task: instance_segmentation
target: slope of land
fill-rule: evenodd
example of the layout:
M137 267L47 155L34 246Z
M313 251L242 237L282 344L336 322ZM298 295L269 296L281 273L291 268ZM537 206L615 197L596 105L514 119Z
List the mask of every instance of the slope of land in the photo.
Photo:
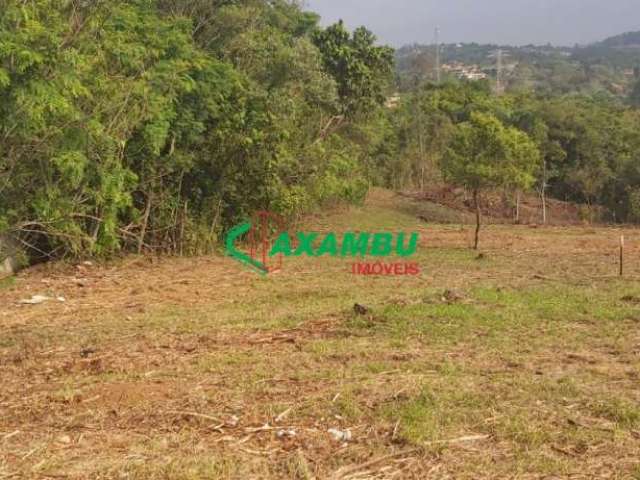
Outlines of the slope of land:
M470 193L461 188L455 188L448 186L433 186L423 193L419 192L404 194L413 200L413 211L430 221L438 223L475 223L475 207ZM517 200L511 193L507 196L498 192L484 193L481 202L481 211L484 218L483 222L491 224L515 223L533 225L543 224L543 218L542 201L538 195L532 194L522 194L520 198L520 205L516 208ZM554 199L546 199L546 224L552 226L575 225L584 225L588 223L589 218L597 219L603 215L602 208L594 207L590 210L586 206ZM519 208L518 220L516 223L516 212Z
M184 259L131 257L108 265L46 265L27 271L0 287L0 478L69 479L316 479L640 478L640 231L607 228L491 226L482 235L483 257L468 249L472 235L470 227L432 224L416 218L439 214L432 206L376 190L364 207L312 217L304 227L320 231L375 230L419 230L422 236L417 260L424 271L417 277L354 277L343 259L289 259L281 273L262 278L224 257ZM617 244L621 233L627 236L627 273L621 280L617 275ZM65 298L31 306L18 303L37 294ZM352 311L356 302L371 309L361 317Z

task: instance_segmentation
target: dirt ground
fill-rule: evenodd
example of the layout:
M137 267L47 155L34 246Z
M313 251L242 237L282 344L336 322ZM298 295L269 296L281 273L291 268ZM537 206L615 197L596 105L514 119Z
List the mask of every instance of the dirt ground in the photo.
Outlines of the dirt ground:
M488 223L513 223L516 219L516 212L519 208L517 223L525 225L542 224L557 226L565 226L569 225L580 226L596 220L604 214L603 209L596 206L589 208L585 205L581 205L551 198L546 198L546 223L543 222L542 201L539 195L530 193L522 193L519 197L519 206L517 196L512 193L498 192L491 192L482 194L480 201L482 214L490 219ZM454 211L458 216L462 215L468 222L474 221L475 208L470 193L461 188L456 188L445 185L433 185L423 193L418 192L408 194L409 197L431 202Z
M286 259L283 271L263 278L222 255L197 258L129 257L105 264L87 263L40 265L0 284L0 477L34 479L466 479L489 478L520 479L640 479L640 231L631 228L490 226L481 235L481 254L470 250L472 227L432 224L418 218L422 203L377 191L364 207L310 217L300 228L321 231L420 231L421 238L417 261L423 270L419 276L385 277L354 276L346 259ZM626 236L626 276L618 278L618 241ZM20 303L39 294L51 299L36 305ZM367 307L364 316L353 312L355 302Z

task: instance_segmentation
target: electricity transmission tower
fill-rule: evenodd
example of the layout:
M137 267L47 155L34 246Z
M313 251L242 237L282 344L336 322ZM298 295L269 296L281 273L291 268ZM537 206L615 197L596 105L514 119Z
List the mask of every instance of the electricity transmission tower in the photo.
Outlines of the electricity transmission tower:
M441 63L440 40L440 27L436 27L435 32L435 38L436 60L436 80L437 84L441 84Z
M505 91L504 72L504 59L506 55L502 49L498 49L498 50L491 53L496 56L496 64L497 62L496 71L496 87L495 89L498 96L502 95Z
M497 56L497 69L496 90L498 95L501 95L503 92L503 50L499 48Z

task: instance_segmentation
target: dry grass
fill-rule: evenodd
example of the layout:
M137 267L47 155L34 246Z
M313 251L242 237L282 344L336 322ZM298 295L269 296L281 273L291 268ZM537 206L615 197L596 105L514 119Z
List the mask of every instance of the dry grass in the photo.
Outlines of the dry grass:
M0 285L0 478L69 479L364 479L591 478L640 479L640 231L603 228L541 228L494 226L483 233L483 259L468 249L472 229L425 224L409 213L421 207L377 191L364 208L309 219L306 229L422 230L422 243L418 257L424 273L418 277L353 277L342 260L291 260L282 273L262 279L226 258L169 259L129 258L106 266L44 265ZM626 278L616 278L617 240L624 231L629 246ZM37 293L65 297L66 301L27 306L16 303ZM331 428L351 431L352 440L339 443L327 432ZM459 289L462 298L451 303L441 300L444 289ZM366 318L353 315L355 302L369 306L373 313Z

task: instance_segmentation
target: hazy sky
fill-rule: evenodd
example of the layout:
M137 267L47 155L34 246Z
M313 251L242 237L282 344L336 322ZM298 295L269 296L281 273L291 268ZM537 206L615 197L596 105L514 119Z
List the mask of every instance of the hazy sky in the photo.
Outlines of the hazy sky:
M375 32L382 42L398 46L409 43L431 43L434 38L434 30L438 24L441 28L441 40L446 43L467 42L510 44L519 45L532 43L537 44L573 45L577 43L588 43L631 30L640 30L640 0L306 0L308 7L321 14L324 24L342 19L351 27L364 25Z

